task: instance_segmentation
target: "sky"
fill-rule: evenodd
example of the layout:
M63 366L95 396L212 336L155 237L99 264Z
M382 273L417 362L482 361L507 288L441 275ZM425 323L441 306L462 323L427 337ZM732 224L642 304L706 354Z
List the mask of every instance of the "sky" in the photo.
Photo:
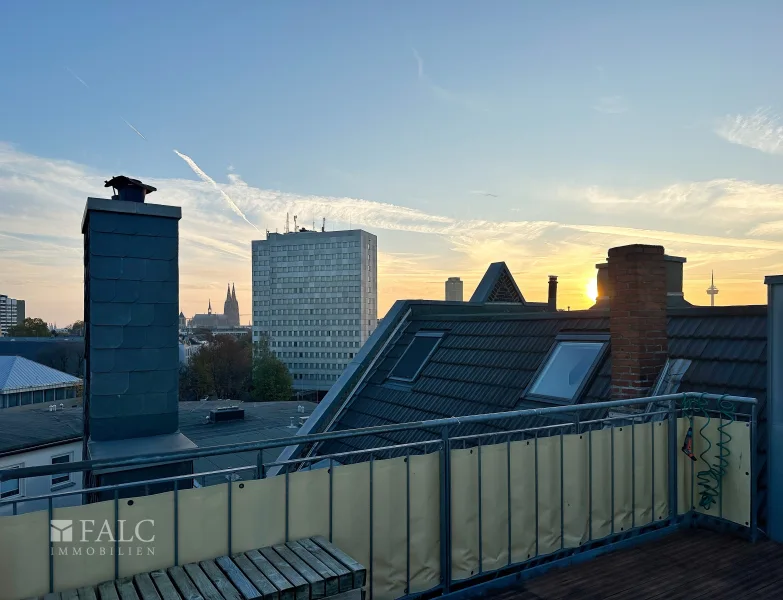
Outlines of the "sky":
M576 309L591 305L588 289L609 247L634 243L663 244L667 253L685 257L685 296L693 303L706 305L711 270L715 271L718 304L765 303L764 275L783 273L783 38L779 34L783 5L778 2L544 2L447 0L235 2L142 0L132 3L0 2L0 293L27 300L27 314L64 326L83 315L81 218L87 196L107 197L102 181L119 174L137 177L159 189L147 201L180 205L180 303L187 316L206 310L208 299L220 310L228 281L236 283L243 324L250 321L250 241L284 228L287 211L305 226L326 219L326 229L363 228L379 236L379 314L400 298L442 298L447 277L462 277L467 300L490 262L506 261L527 300L545 301L548 274L559 275L559 305Z

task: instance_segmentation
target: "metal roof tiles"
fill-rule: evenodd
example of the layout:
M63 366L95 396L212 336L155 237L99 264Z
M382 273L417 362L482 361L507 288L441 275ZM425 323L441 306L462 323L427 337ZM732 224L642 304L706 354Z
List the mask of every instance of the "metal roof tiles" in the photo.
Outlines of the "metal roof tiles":
M520 308L498 314L465 302L462 306L442 304L437 319L430 314L436 307L431 303L420 306L410 301L411 313L398 339L392 341L357 393L346 403L335 429L342 429L509 410L526 406L521 396L561 332L607 332L609 327L608 313L604 311L548 313L526 313ZM687 358L692 362L680 385L680 391L699 391L753 396L763 400L766 396L766 307L736 307L709 309L694 307L672 311L668 320L669 350L671 358ZM405 349L415 333L422 329L446 331L444 338L414 383L408 386L392 386L387 380L388 371ZM396 432L382 437L362 437L324 444L318 454L376 447L432 438L421 432ZM587 403L609 400L611 391L611 356L609 352L578 402ZM455 435L533 426L551 423L547 418L536 417L519 423L461 426ZM600 413L583 418L599 418Z
M37 388L61 385L61 386L74 385L80 382L78 378L19 356L0 356L0 393L7 393L11 391L23 390L27 388Z

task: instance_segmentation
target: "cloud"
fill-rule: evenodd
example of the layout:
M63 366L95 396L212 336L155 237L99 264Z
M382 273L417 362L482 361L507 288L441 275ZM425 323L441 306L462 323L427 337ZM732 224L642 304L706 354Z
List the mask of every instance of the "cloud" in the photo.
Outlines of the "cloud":
M783 220L762 223L749 230L748 235L757 236L763 236L778 235L783 233Z
M604 96L599 98L593 108L596 111L606 114L621 114L629 111L629 109L626 101L624 97L619 95L614 95L610 96Z
M755 149L765 153L774 154L783 154L783 125L779 116L769 108L759 108L749 115L728 115L719 120L714 131L717 135L732 143Z
M564 225L563 227L589 233L595 233L613 237L618 239L618 243L622 243L623 238L635 240L639 243L652 243L673 242L682 244L755 249L779 251L783 252L783 241L735 238L718 236L710 236L691 233L683 233L627 227L598 225Z
M304 223L325 216L328 223L350 222L379 235L380 310L382 314L398 297L442 298L442 282L449 276L462 276L468 297L489 263L503 259L509 264L526 296L533 300L546 298L546 275L559 274L562 306L586 307L585 283L594 276L594 264L603 259L611 245L640 242L663 243L669 252L689 257L687 279L696 281L717 264L723 278L744 281L746 285L722 286L722 301L763 300L763 275L783 271L783 242L778 239L783 226L783 207L781 187L731 179L686 183L630 194L602 188L559 190L567 198L557 205L558 219L501 221L460 219L415 208L357 198L294 194L251 186L237 173L230 173L222 183L201 172L197 179L155 178L129 173L158 188L152 202L181 206L180 237L181 309L188 315L205 310L207 300L225 293L225 281L236 281L244 323L251 319L250 274L250 241L262 236L245 223L278 223L281 230L286 212L300 215ZM81 219L86 197L101 194L107 174L73 162L32 156L0 142L0 265L5 293L28 300L29 313L57 322L73 321L82 311ZM574 217L586 204L596 212L587 223ZM709 219L713 213L726 214L723 221ZM677 226L666 228L666 214ZM717 211L715 206L738 208ZM736 233L728 234L727 222ZM703 285L694 292L703 295Z
M497 198L499 196L495 194L488 191L482 190L471 190L469 193L473 195L477 195L491 197Z
M416 49L412 47L412 52L417 65L417 78L434 96L444 101L462 106L464 108L481 112L488 112L481 101L469 94L453 91L445 88L437 84L426 74L424 62L422 58Z
M724 178L704 181L680 182L658 189L624 193L620 191L593 186L583 188L561 187L557 194L564 199L582 199L595 210L641 214L653 214L659 217L684 218L697 218L714 223L729 223L748 222L783 212L783 185Z

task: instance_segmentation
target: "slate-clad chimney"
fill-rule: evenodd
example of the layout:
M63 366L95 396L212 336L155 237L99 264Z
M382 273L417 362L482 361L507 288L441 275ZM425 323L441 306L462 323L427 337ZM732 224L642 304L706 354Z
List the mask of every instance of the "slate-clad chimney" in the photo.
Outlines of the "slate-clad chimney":
M621 399L643 397L648 393L666 362L668 354L667 341L667 316L666 265L663 246L631 245L610 249L607 268L610 303L610 331L612 362L612 399Z
M550 274L548 284L548 297L547 308L548 312L557 312L557 276L551 275Z
M178 284L178 224L182 210L178 207L144 203L144 197L156 189L122 176L106 182L120 192L111 199L88 198L83 220L85 283L85 345L86 353L84 407L85 442L90 459L120 457L188 448L196 446L178 431L178 333L179 311ZM103 484L118 480L115 473L102 473ZM138 480L132 472L124 471L123 480ZM178 465L171 474L177 474L193 465Z

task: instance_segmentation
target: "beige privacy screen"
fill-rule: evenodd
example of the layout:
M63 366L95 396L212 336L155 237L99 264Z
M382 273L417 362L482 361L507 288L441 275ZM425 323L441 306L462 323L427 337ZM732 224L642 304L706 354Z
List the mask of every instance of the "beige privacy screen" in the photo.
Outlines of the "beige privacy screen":
M452 451L452 573L455 580L465 579L518 562L567 548L575 548L591 540L647 523L668 516L666 423L647 424L599 430L579 435L563 435ZM612 475L612 455L614 459L614 479Z
M389 599L430 589L440 584L440 454L431 454L334 467L332 474L323 469L277 477L121 500L117 518L123 521L126 537L139 523L146 538L154 531L154 543L120 543L119 578L175 565L175 529L178 536L178 563L183 564L285 542L315 535L332 536L334 543L365 566L372 566L372 597ZM668 422L658 422L615 428L451 451L451 487L452 579L461 580L507 566L668 517ZM0 600L14 600L45 595L49 590L49 523L47 510L0 518ZM724 429L731 452L719 499L708 510L701 507L697 473L707 468L704 460L693 462L680 450L690 422L680 418L677 433L678 481L678 511L684 513L691 508L747 525L750 512L750 438L747 423L735 423ZM79 542L74 543L54 543L53 571L55 592L114 579L113 542ZM114 502L54 509L54 520L105 522L114 534ZM699 430L713 442L704 458L710 465L716 460L719 422L696 418L693 424L694 451L697 456L708 447ZM81 547L81 554L60 553L62 546Z

